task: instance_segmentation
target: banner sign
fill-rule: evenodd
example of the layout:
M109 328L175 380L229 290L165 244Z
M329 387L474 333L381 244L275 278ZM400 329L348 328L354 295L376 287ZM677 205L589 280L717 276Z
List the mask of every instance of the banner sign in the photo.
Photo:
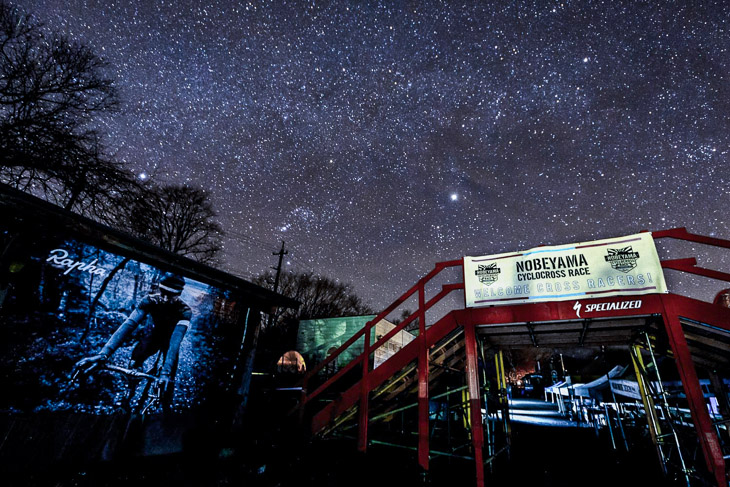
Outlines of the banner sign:
M467 307L477 307L513 304L541 301L556 301L622 295L635 295L668 292L654 242L650 233L641 233L624 237L556 246L540 247L521 252L478 257L464 257L464 281Z
M634 399L641 400L642 398L640 392L638 383L634 381L624 380L610 380L610 385L611 391L615 394L627 397ZM658 382L655 382L655 385L658 385Z

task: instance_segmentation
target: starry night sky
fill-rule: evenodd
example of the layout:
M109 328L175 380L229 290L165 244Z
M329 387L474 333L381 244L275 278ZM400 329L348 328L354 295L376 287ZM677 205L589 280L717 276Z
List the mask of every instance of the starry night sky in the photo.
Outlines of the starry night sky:
M188 183L210 189L226 235L223 269L247 278L276 264L273 254L286 239L288 268L312 271L348 282L377 309L391 302L438 261L487 254L684 226L692 232L729 238L730 183L730 2L547 1L385 2L305 2L24 0L21 6L51 27L89 45L109 62L123 101L122 112L102 121L109 150L139 173L163 182ZM720 282L669 277L670 289L709 300L722 286ZM726 271L730 258L684 245L672 258L698 256L700 265Z

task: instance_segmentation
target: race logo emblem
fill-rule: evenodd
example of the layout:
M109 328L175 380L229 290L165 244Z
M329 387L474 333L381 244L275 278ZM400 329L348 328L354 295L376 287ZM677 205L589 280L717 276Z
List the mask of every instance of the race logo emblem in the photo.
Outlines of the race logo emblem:
M501 270L497 267L496 262L488 265L478 265L478 268L475 272L475 274L478 278L480 283L486 285L490 285L497 281Z
M576 301L576 302L573 307L573 308L576 312L577 317L580 318L580 312L582 304L581 305L580 301Z
M610 263L612 268L621 272L627 273L636 267L636 261L639 257L639 253L633 251L632 246L628 246L620 249L608 249L608 255L604 256L606 262Z

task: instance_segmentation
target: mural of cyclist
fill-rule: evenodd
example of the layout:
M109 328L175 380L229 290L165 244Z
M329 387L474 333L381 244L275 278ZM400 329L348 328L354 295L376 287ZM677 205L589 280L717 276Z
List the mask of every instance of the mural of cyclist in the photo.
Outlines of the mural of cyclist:
M140 325L145 323L147 316L151 317L153 325L136 344L131 355L131 367L138 368L150 357L159 352L163 354L163 361L159 376L159 384L162 389L171 393L177 368L180 346L189 327L192 314L191 309L180 297L185 285L184 278L169 273L164 275L159 284L159 291L151 293L144 297L130 315L114 333L98 354L84 358L76 363L76 370L86 373L107 362L119 347L123 345Z

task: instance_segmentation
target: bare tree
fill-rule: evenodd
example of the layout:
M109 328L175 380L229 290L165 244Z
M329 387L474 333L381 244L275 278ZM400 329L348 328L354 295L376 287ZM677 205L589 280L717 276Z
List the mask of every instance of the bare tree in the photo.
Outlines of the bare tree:
M216 214L211 205L209 193L202 189L180 186L149 186L142 196L135 195L135 200L128 203L131 213L128 219L131 232L163 248L205 263L215 263L217 256L221 249L222 228L215 220Z
M297 310L281 309L276 312L272 325L262 330L257 360L265 364L273 363L282 353L295 347L299 320L306 319L366 315L374 311L356 295L351 284L341 283L333 279L316 275L310 272L285 272L281 274L278 292L302 303ZM275 275L269 271L253 279L254 283L273 290Z
M116 199L119 195L137 189L133 174L106 156L98 135L89 124L99 115L116 109L118 101L112 81L103 74L106 64L88 48L57 34L47 32L39 22L0 1L0 181L49 200L68 209L98 217L109 217L108 212L117 206Z
M372 309L361 300L355 293L351 284L341 283L333 279L316 275L311 272L283 272L280 279L279 292L302 303L298 310L285 310L281 315L277 316L278 322L287 318L306 319L372 314ZM255 278L253 282L262 286L272 288L275 276L272 272L268 272Z

